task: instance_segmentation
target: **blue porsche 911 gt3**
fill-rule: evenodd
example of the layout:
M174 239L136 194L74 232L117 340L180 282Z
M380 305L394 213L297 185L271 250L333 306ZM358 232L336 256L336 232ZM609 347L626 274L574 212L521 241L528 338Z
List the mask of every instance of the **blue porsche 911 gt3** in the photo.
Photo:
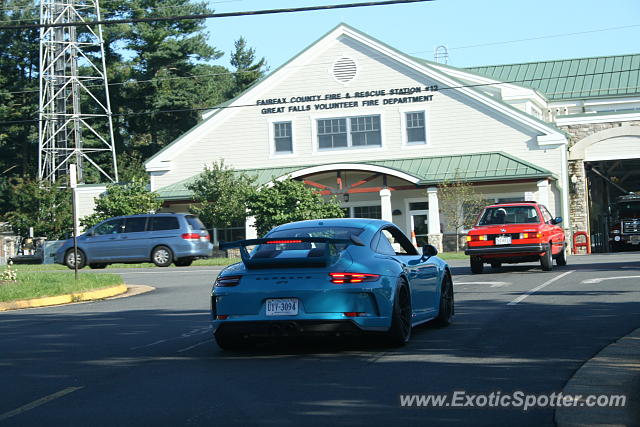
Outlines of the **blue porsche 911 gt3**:
M449 324L454 313L453 283L449 266L437 256L437 250L431 245L425 245L420 253L407 237L392 223L380 220L350 218L301 221L275 227L263 238L220 244L221 249L239 248L243 262L228 266L221 271L214 284L211 300L214 336L219 346L224 349L243 348L253 337L276 337L318 334L339 335L351 333L377 332L393 345L402 345L409 341L412 327L431 320L443 325Z

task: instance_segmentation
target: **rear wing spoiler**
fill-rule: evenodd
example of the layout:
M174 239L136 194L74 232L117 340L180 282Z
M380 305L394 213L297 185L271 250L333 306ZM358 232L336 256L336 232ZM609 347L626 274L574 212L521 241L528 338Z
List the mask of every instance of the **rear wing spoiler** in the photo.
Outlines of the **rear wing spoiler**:
M220 250L239 248L242 260L246 267L251 269L270 268L299 267L320 267L329 265L331 260L338 254L337 245L349 245L364 246L364 242L356 235L351 235L349 239L341 238L311 237L288 237L268 238L250 239L231 242L220 242L219 246ZM326 249L319 251L311 249L306 257L286 258L277 258L278 253L277 250L256 253L252 257L246 246L263 245L294 244L303 244L305 243L322 243L327 244Z

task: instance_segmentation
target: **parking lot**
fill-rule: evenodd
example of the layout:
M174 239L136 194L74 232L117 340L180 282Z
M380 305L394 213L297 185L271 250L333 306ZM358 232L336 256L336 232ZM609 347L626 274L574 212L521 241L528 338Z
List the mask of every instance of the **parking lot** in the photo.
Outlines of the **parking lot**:
M153 286L156 290L142 295L90 303L0 313L0 371L4 385L0 401L0 422L5 425L300 425L400 424L405 425L445 424L484 425L554 425L554 408L429 407L402 407L400 395L463 392L474 394L521 391L536 394L560 392L577 369L606 346L640 327L640 252L570 257L567 266L542 273L539 263L518 264L472 276L466 261L452 261L457 312L452 325L443 329L429 325L418 327L407 347L392 349L367 341L326 340L291 344L274 343L241 353L222 352L213 341L209 321L209 291L218 269L211 267L165 268L111 270L122 274L127 284Z

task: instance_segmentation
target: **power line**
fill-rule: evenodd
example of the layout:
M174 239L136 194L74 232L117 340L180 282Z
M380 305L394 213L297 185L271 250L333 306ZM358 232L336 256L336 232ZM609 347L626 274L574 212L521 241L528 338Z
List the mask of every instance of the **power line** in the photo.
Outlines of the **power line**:
M221 13L203 14L181 15L162 17L133 18L102 20L82 22L75 22L48 24L36 24L20 25L0 26L0 30L12 30L36 28L54 28L99 25L112 25L145 22L155 22L185 20L197 20L213 18L218 18L265 15L270 14L292 13L312 11L328 10L387 5L426 2L435 0L386 0L369 2L303 7L295 8L259 10L250 11Z
M137 112L120 113L112 114L112 117L126 117L153 114L163 114L181 112L191 112L237 108L256 107L256 104L242 104L240 105L216 106L197 108L174 109L168 110L160 110ZM439 87L438 91L492 86L496 86L504 84L513 84L555 79L559 77L542 77L540 78L524 79L520 80L502 81L491 83L484 83L443 87ZM640 68L633 68L624 70L599 72L579 74L562 77L566 78L586 77L626 72L640 71ZM28 123L36 123L40 121L39 119L27 119L21 120L0 122L0 125L6 125ZM640 89L640 87L630 87L626 89Z

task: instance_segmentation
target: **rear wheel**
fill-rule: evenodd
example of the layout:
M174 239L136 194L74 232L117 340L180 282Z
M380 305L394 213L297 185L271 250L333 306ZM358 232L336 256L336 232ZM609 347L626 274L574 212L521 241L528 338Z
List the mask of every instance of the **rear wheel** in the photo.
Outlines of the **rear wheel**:
M394 302L391 327L387 333L387 339L390 345L395 346L403 346L410 340L411 334L411 327L412 313L411 300L408 288L403 280L398 286L397 293Z
M171 264L173 260L173 256L172 252L168 247L164 246L157 246L153 251L151 255L152 261L156 266L161 267L167 267Z
M435 322L440 326L445 326L449 325L455 312L453 286L452 280L449 274L445 273L441 286L441 290L439 312Z
M85 265L86 259L84 254L81 250L77 249L77 259L73 249L70 249L65 255L64 261L66 266L71 269L75 269L76 261L77 263L77 268L82 269Z
M180 267L184 267L189 266L192 264L193 260L192 258L183 258L179 259L176 259L174 262L175 266Z
M483 262L481 258L474 257L470 257L470 267L473 274L481 274L483 271L484 266Z
M561 251L556 257L556 264L559 266L566 266L567 264L566 253L564 245Z
M541 266L543 271L551 271L553 267L552 259L551 246L552 245L548 245L547 250L544 255L541 256L540 260Z

